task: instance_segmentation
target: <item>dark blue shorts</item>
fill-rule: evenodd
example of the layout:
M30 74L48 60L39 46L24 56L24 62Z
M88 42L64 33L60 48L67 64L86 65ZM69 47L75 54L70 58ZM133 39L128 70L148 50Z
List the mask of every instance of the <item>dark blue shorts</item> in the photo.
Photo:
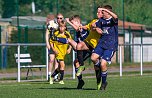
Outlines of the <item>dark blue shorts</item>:
M113 56L115 52L116 51L110 50L105 49L100 46L98 46L94 49L93 53L94 53L98 54L101 58L105 60L110 64L111 63L111 59Z
M48 48L48 53L50 54L54 54L54 52L51 48L50 51Z

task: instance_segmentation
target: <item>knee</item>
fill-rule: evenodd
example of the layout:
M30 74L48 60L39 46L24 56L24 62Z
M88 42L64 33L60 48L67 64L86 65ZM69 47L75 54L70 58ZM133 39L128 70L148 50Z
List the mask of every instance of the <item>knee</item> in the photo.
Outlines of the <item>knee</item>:
M55 61L51 59L50 58L49 63L53 63Z
M74 59L74 64L75 68L78 68L79 67L79 63L77 58L75 61Z
M81 44L77 44L76 48L77 50L81 50L82 46Z
M92 54L91 59L94 64L97 60L96 56L95 58L94 55L93 56Z
M94 69L96 70L100 70L100 67L94 65Z

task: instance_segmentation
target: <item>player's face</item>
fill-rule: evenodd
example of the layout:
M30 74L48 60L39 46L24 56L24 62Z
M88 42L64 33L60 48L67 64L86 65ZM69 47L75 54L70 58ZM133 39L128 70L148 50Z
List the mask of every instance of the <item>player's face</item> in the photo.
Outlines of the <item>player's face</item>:
M65 31L66 27L62 26L59 27L60 32L64 33L63 32Z
M80 21L76 19L74 19L70 22L73 22L71 23L79 27L80 25Z
M107 19L111 17L109 13L105 11L102 11L103 15L103 17Z
M97 16L99 18L103 17L103 14L101 9L99 8L98 7Z
M58 15L57 17L57 21L58 23L62 21L63 20L63 16L62 15Z

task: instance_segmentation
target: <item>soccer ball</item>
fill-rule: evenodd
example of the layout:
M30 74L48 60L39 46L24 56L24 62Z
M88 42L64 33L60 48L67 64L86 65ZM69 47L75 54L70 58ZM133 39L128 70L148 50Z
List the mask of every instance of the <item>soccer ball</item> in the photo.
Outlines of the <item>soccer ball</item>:
M47 29L49 30L53 30L53 29L57 30L58 28L58 24L53 20L49 21L49 23L47 25Z

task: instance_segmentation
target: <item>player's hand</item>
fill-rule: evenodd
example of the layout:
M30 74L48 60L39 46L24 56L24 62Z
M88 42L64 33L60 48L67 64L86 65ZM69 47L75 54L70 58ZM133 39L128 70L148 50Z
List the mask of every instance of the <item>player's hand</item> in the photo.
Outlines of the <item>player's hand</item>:
M71 50L72 49L68 49L67 52L67 54L70 54Z
M65 18L66 22L68 22L69 24L69 21L70 23L69 18Z
M58 55L58 51L54 50L53 50L56 56L57 53Z
M95 28L96 26L95 22L96 23L95 21L93 24L92 22L92 27Z
M101 34L104 32L99 28L97 27L95 28L98 33Z
M49 47L51 46L47 44L46 46L48 49L49 51L51 47Z

